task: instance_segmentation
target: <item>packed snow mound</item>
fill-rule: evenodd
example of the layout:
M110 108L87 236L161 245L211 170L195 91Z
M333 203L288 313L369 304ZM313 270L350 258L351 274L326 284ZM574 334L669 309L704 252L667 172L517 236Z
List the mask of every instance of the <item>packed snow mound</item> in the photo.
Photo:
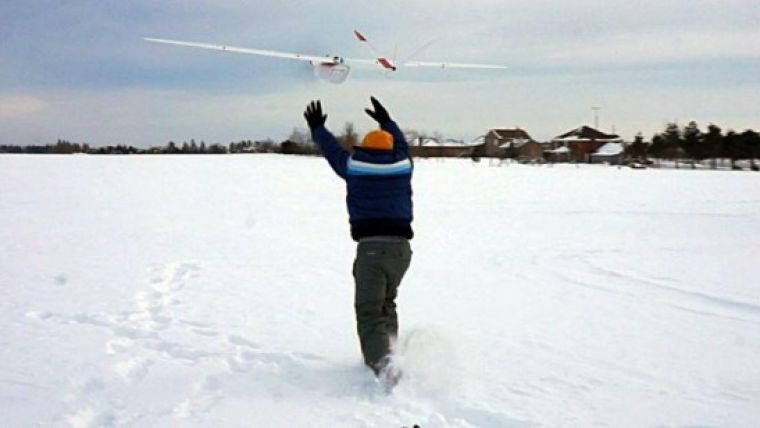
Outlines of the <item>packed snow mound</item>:
M595 153L601 155L608 155L612 156L614 155L618 155L624 152L624 146L622 143L608 142L601 146Z
M443 396L453 393L458 385L462 385L463 377L455 346L447 340L444 333L432 327L422 328L417 327L402 336L395 348L392 362L403 372L403 381L400 388L413 390L421 394Z

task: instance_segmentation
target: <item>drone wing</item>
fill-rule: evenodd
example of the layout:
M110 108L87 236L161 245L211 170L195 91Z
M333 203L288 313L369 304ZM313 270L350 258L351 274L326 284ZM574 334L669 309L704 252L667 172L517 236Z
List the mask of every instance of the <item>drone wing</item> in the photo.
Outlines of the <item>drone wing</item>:
M371 45L366 37L357 30L354 30L354 35L359 42L366 46L376 60L361 60L359 61L373 63L378 65L386 71L395 71L397 66L408 67L423 67L446 68L484 69L504 69L508 67L502 65L484 64L472 64L445 62L408 61L413 57L418 55L436 41L435 39L428 42L419 48L405 60L398 63L386 57L379 55L376 49Z
M348 64L354 65L367 66L375 66L378 64L377 60L373 59L348 58L343 58L344 62Z
M144 38L144 40L149 42L183 46L230 52L258 55L264 56L315 62L323 63L330 63L336 60L332 57L324 56L302 55L304 54L286 52L246 48L224 45L163 39L153 38Z
M489 64L472 64L462 63L440 62L416 61L409 61L401 64L401 66L406 67L423 67L446 68L482 69L505 69L509 67L503 65Z

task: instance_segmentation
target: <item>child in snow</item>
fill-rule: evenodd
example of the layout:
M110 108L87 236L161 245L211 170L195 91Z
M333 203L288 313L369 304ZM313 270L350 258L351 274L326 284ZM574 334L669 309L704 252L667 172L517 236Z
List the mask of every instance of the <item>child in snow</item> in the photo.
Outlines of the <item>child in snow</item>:
M313 101L307 106L304 116L310 128L313 141L317 143L332 168L347 184L347 201L352 238L358 243L353 269L355 284L355 309L358 334L365 363L379 376L386 376L392 342L398 334L398 325L395 300L400 283L410 263L412 253L409 242L412 237L412 195L411 180L413 167L407 142L398 126L390 117L387 111L375 98L370 97L374 110L365 109L366 113L379 123L380 129L368 133L352 153L346 152L324 125L327 115L322 113L321 101Z

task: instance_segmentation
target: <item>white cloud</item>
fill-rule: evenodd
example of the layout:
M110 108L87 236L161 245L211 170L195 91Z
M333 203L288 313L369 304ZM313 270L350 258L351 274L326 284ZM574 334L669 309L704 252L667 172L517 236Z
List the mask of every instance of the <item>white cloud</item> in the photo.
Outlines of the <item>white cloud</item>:
M50 107L48 103L41 99L36 97L25 95L17 95L15 96L0 96L0 117L6 118L10 118L35 113Z
M736 31L694 30L675 31L661 30L646 32L608 34L556 44L543 55L545 59L561 63L578 64L630 64L646 62L661 62L723 58L760 59L760 28Z

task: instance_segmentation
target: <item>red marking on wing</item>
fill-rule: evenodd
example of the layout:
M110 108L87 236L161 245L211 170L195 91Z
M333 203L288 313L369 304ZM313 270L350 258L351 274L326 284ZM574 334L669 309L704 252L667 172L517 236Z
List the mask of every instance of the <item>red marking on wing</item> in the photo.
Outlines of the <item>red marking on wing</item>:
M377 59L377 62L386 69L395 70L395 66L388 60L385 58L381 57Z
M354 30L354 33L358 40L362 42L366 42L367 41L365 37L360 33L356 30Z

